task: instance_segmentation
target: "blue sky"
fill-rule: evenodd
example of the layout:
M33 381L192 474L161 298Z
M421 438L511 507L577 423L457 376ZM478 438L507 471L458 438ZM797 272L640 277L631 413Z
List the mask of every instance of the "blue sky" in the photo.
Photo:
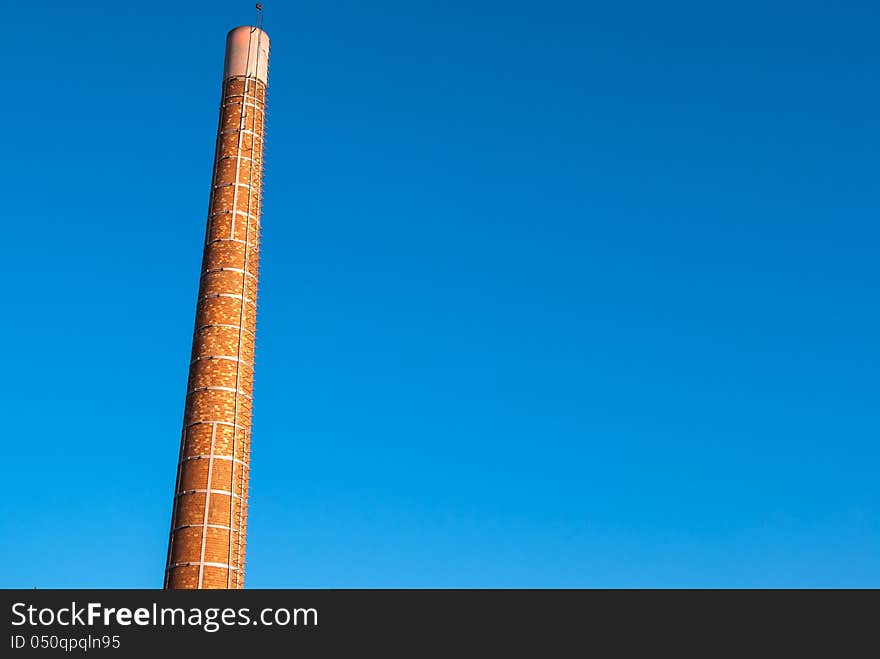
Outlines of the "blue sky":
M247 577L249 587L572 586L880 586L880 418L878 414L880 242L879 7L875 2L489 2L306 2L264 3L272 53ZM4 488L0 512L0 585L10 587L161 587L210 176L225 33L253 19L251 2L15 4L4 7L4 61L17 93L3 104L6 256L4 419Z

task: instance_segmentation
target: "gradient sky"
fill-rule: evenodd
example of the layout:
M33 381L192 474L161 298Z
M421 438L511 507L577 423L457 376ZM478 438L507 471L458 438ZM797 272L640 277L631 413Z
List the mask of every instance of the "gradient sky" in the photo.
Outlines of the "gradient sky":
M265 1L272 53L247 574L249 587L572 586L880 586L880 419L878 415L880 243L880 49L880 6L874 1L617 2L613 1ZM216 128L225 33L254 19L252 2L43 2L4 6L3 60L13 83L2 106L5 257L3 418L4 492L0 504L0 587L161 587Z

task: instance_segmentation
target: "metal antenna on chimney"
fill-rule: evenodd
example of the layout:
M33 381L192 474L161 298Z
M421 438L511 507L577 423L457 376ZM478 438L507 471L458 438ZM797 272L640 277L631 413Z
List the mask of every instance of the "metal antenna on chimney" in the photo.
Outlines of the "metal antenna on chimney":
M262 4L256 3L256 24L259 29L262 29L263 23L263 8Z

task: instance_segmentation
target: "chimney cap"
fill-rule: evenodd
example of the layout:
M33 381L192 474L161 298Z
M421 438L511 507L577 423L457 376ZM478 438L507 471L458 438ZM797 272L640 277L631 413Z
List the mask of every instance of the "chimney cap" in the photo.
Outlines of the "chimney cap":
M227 34L224 80L233 77L245 76L256 78L268 85L268 66L270 43L269 35L259 27L245 25L234 28Z

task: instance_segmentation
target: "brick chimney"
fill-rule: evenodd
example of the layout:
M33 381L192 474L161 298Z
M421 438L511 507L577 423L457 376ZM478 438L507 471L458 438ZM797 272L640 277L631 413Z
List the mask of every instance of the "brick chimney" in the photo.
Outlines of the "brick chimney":
M219 122L188 382L164 585L166 589L243 588L244 578L255 340L266 94L268 79L269 37L261 29L244 25L228 32Z

